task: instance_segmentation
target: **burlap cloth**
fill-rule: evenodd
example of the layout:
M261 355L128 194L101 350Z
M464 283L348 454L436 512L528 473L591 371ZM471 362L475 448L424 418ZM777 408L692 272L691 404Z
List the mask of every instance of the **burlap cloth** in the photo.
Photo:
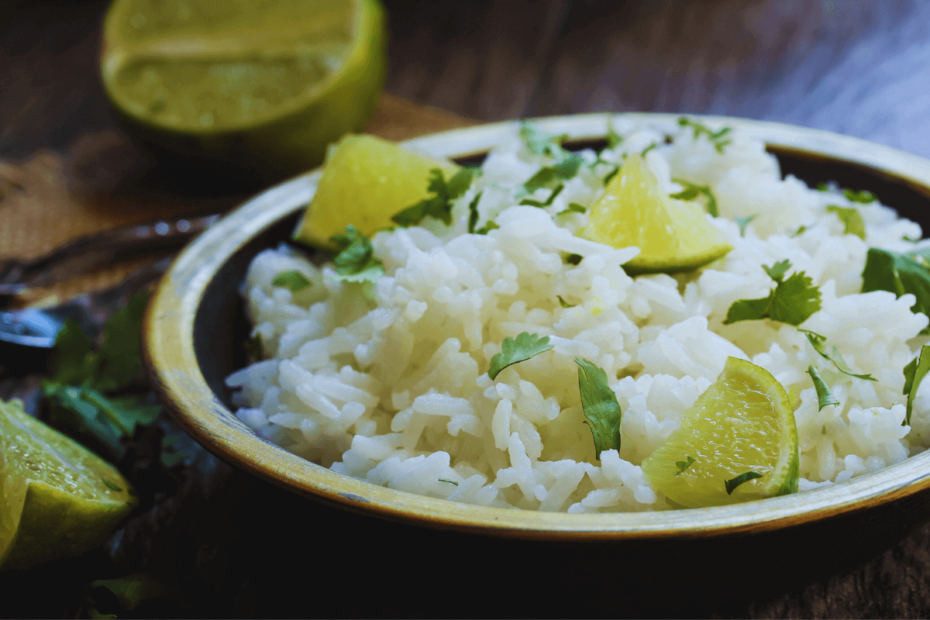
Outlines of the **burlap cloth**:
M41 255L78 236L122 226L166 218L228 211L248 196L205 197L180 195L135 181L146 162L145 156L137 150L126 136L114 129L83 135L65 154L42 150L22 162L0 161L0 259L11 257L29 258ZM385 93L365 131L393 140L402 140L424 134L471 125L475 122L438 109L425 106ZM136 259L84 274L51 287L34 289L19 296L14 306L61 301L75 295L105 288L117 283L147 259Z

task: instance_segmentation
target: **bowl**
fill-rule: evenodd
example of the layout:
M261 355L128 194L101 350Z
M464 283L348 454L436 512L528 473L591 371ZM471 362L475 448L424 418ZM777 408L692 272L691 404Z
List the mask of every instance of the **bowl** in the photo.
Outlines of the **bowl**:
M250 260L260 251L288 239L304 206L311 200L320 173L318 169L271 188L237 208L188 246L167 272L148 308L144 336L146 369L163 401L186 431L210 451L238 468L330 508L401 523L406 536L434 542L437 534L461 552L518 553L527 567L562 561L581 567L605 555L632 561L614 562L605 587L624 574L645 584L674 577L679 568L709 558L714 570L688 570L688 580L695 588L722 587L747 596L761 582L785 584L785 562L792 566L790 583L805 582L877 555L930 519L930 450L872 474L827 487L792 495L732 506L663 512L584 515L507 510L454 503L381 487L322 468L262 439L234 416L224 378L247 363L244 346L249 330L239 289ZM703 122L730 125L761 139L780 162L783 173L791 173L812 184L832 180L842 185L871 190L906 217L930 225L930 161L892 148L833 133L775 123L723 117L695 117ZM436 134L409 141L406 146L437 156L476 161L514 128L513 121ZM589 146L604 140L610 115L594 114L534 120L544 131L568 135L568 145ZM662 114L629 114L632 119L672 129L679 116ZM578 608L565 608L568 614L578 615ZM800 562L814 548L818 553Z

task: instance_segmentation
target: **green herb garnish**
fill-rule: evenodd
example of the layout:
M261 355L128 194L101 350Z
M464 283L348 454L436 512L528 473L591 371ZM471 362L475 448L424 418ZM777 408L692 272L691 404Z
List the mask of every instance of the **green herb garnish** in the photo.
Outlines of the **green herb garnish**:
M523 184L523 191L527 193L531 193L538 189L553 189L564 182L575 177L584 161L580 156L573 154L568 154L565 158L551 166L543 167L538 171Z
M384 274L384 269L382 263L374 257L371 242L352 225L346 225L346 232L330 238L341 250L333 261L338 275L334 279L351 282L374 282Z
M95 352L93 343L74 320L69 319L57 336L55 341L56 355L50 377L42 382L43 395L50 400L52 407L51 415L53 422L94 438L121 457L125 451L123 440L132 437L138 424L148 424L154 421L161 409L160 405L145 403L142 398L135 396L116 396L108 393L124 388L139 375L142 367L140 339L141 323L149 293L141 292L133 295L127 305L115 312L104 327L104 337L101 346Z
M468 232L471 234L475 234L478 221L480 216L478 210L478 204L482 195L482 192L478 192L474 198L470 203L468 207L469 209Z
M909 292L916 297L916 302L911 308L912 312L930 316L930 248L902 254L876 248L869 248L865 266L862 274L863 282L861 293L879 290L894 292L898 298Z
M447 183L441 169L435 168L430 170L430 177L427 190L435 195L426 198L394 215L391 220L401 226L407 227L418 225L424 218L428 216L441 221L447 225L451 224L453 202L467 191L471 184L475 173L473 169L466 168L460 169Z
M577 304L571 304L567 303L560 295L557 298L562 308L572 308L577 306Z
M648 152L654 149L658 146L658 143L654 142L641 151L640 156L644 158Z
M693 136L696 140L701 134L706 135L713 144L717 152L722 154L725 146L730 144L731 140L724 138L731 131L731 127L725 127L715 132L711 130L706 126L701 123L683 117L678 119L679 126L684 127L691 127L693 130Z
M776 286L766 298L736 301L730 306L724 324L728 324L748 320L757 320L766 318L798 326L821 308L821 294L818 287L814 286L811 279L802 272L795 273L786 279L784 277L791 265L787 259L770 266L763 266L767 274L776 282Z
M502 344L502 351L492 358L488 372L489 377L493 380L504 369L514 364L527 360L553 348L553 345L549 344L549 336L538 338L538 334L530 334L522 331L515 339L510 337L505 338Z
M534 124L525 121L521 123L519 135L528 151L537 155L547 155L555 157L560 157L567 152L562 147L562 142L567 138L567 134L556 135L548 133L540 129Z
M608 384L606 372L594 364L586 360L574 358L579 367L578 375L581 398L584 415L587 419L586 423L591 430L595 445L596 457L599 461L602 450L615 449L619 450L621 445L620 428L622 412L615 394Z
M554 200L561 192L564 188L564 184L558 183L552 190L548 198L544 201L538 201L531 199L522 199L519 204L522 205L531 206L539 208L545 208L550 206Z
M714 217L718 217L719 213L716 199L708 185L698 185L683 179L677 178L673 178L674 182L684 186L684 190L675 194L670 195L670 198L687 201L692 201L700 196L704 196L706 200L706 209L709 214Z
M610 149L614 148L622 143L624 138L619 134L616 131L613 125L612 120L609 119L607 125L607 131L606 138L607 148Z
M724 481L727 494L731 495L734 490L740 485L753 479L761 478L762 474L753 471L749 471L739 475L732 479Z
M452 484L459 487L459 483L450 479L443 478L439 478L438 481L441 482Z
M918 353L918 356L904 367L903 372L905 379L905 383L903 394L907 395L906 416L905 423L909 424L915 398L921 383L930 371L930 345L923 345Z
M876 381L870 374L858 374L853 372L845 362L841 354L834 344L828 353L825 345L826 341L825 337L809 330L799 329L805 335L812 346L823 358L829 361L841 372L850 376L865 380Z
M675 474L677 476L691 466L695 462L696 462L694 458L690 456L686 456L687 460L685 461L677 461L676 466L678 470Z
M744 237L745 235L746 228L751 221L758 216L753 215L744 217L739 216L735 217L735 221L739 227L741 237Z
M835 205L830 205L825 209L831 213L835 213L840 220L844 225L844 234L853 234L865 240L866 236L866 232L865 223L860 212L855 207L843 207Z
M312 282L308 279L301 272L294 270L279 273L272 282L273 286L286 288L292 292L298 292L312 285Z
M839 400L832 393L815 367L810 365L807 371L811 378L815 387L818 399L818 410L822 410L826 405L840 405Z
M868 204L877 201L877 197L872 193L866 190L861 190L843 189L842 192L843 196L847 198L851 202L863 204Z

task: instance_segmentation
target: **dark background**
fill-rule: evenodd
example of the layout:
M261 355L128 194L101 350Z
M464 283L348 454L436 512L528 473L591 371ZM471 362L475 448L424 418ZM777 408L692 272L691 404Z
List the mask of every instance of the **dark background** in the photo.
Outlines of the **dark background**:
M930 3L917 0L684 0L625 2L603 0L384 0L391 19L387 92L480 121L599 111L657 111L722 114L786 122L849 134L930 157ZM533 593L508 593L504 607L496 606L491 578L505 567L528 571L541 569L498 557L486 564L472 594L462 585L464 557L441 557L444 543L462 552L468 545L319 509L203 456L203 475L180 483L184 505L163 506L146 517L167 535L124 547L123 557L105 557L105 552L28 575L0 576L0 615L56 616L74 612L68 601L81 596L87 582L132 566L176 570L188 584L182 601L144 610L147 615L221 616L409 615L559 615L795 617L927 617L930 613L930 527L926 527L878 557L807 583L773 582L746 597L727 588L690 590L684 600L669 593L686 578L681 567L668 566L668 582L607 592L587 592L583 572L602 560L554 569L556 577L541 577ZM97 78L100 26L108 1L6 0L0 7L0 161L24 160L43 148L66 153L82 135L103 130L119 131ZM334 522L356 522L365 533L355 540L318 539L320 529ZM425 555L440 561L441 570L405 558L412 552L398 541L410 535ZM713 557L695 558L688 571L714 571ZM360 558L358 566L343 560L333 570L332 553ZM429 591L416 591L417 574L431 577ZM547 600L577 599L577 606L545 606ZM396 595L394 602L378 603L373 595ZM456 606L455 596L470 597L467 605ZM333 586L340 579L353 579L352 585ZM387 557L367 557L376 548Z

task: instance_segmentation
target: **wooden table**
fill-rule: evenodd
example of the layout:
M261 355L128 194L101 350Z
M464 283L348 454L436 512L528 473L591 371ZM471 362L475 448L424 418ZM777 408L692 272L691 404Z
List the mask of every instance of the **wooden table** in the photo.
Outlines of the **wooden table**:
M890 2L847 0L721 0L616 2L611 0L384 0L390 15L390 74L374 128L396 138L476 121L596 111L662 111L722 114L780 121L846 133L930 157L930 3L913 0ZM210 210L231 206L237 197L209 201L188 187L154 188L155 180L132 176L147 165L145 158L121 133L110 112L97 77L98 32L106 0L8 0L0 9L0 163L0 229L4 254L25 237L35 252L82 232L185 210ZM778 587L750 602L731 604L717 591L669 607L662 583L651 592L618 596L616 614L767 617L925 617L930 614L930 525L877 558L812 584ZM216 601L216 614L279 615L352 614L351 607L316 606L283 592L277 605L248 588L268 581L238 581L236 555L218 551L230 568L205 586L230 598ZM293 508L295 500L216 463L217 491L204 490L178 520L198 521L191 511L221 520L238 512L237 501L262 502L282 510ZM227 524L204 543L190 538L195 558L172 555L178 563L197 563L232 541L239 531ZM41 230L1 221L14 207L43 221ZM52 226L42 204L55 204L72 218ZM67 294L114 280L113 274L77 283ZM55 607L15 607L19 614L55 615ZM0 577L11 592L28 584L28 576ZM400 615L445 615L439 608L403 609ZM276 557L252 547L245 557L260 562ZM586 615L582 580L571 585L579 590L578 616ZM696 558L701 569L712 569L713 558ZM118 566L132 566L128 558L117 558Z

